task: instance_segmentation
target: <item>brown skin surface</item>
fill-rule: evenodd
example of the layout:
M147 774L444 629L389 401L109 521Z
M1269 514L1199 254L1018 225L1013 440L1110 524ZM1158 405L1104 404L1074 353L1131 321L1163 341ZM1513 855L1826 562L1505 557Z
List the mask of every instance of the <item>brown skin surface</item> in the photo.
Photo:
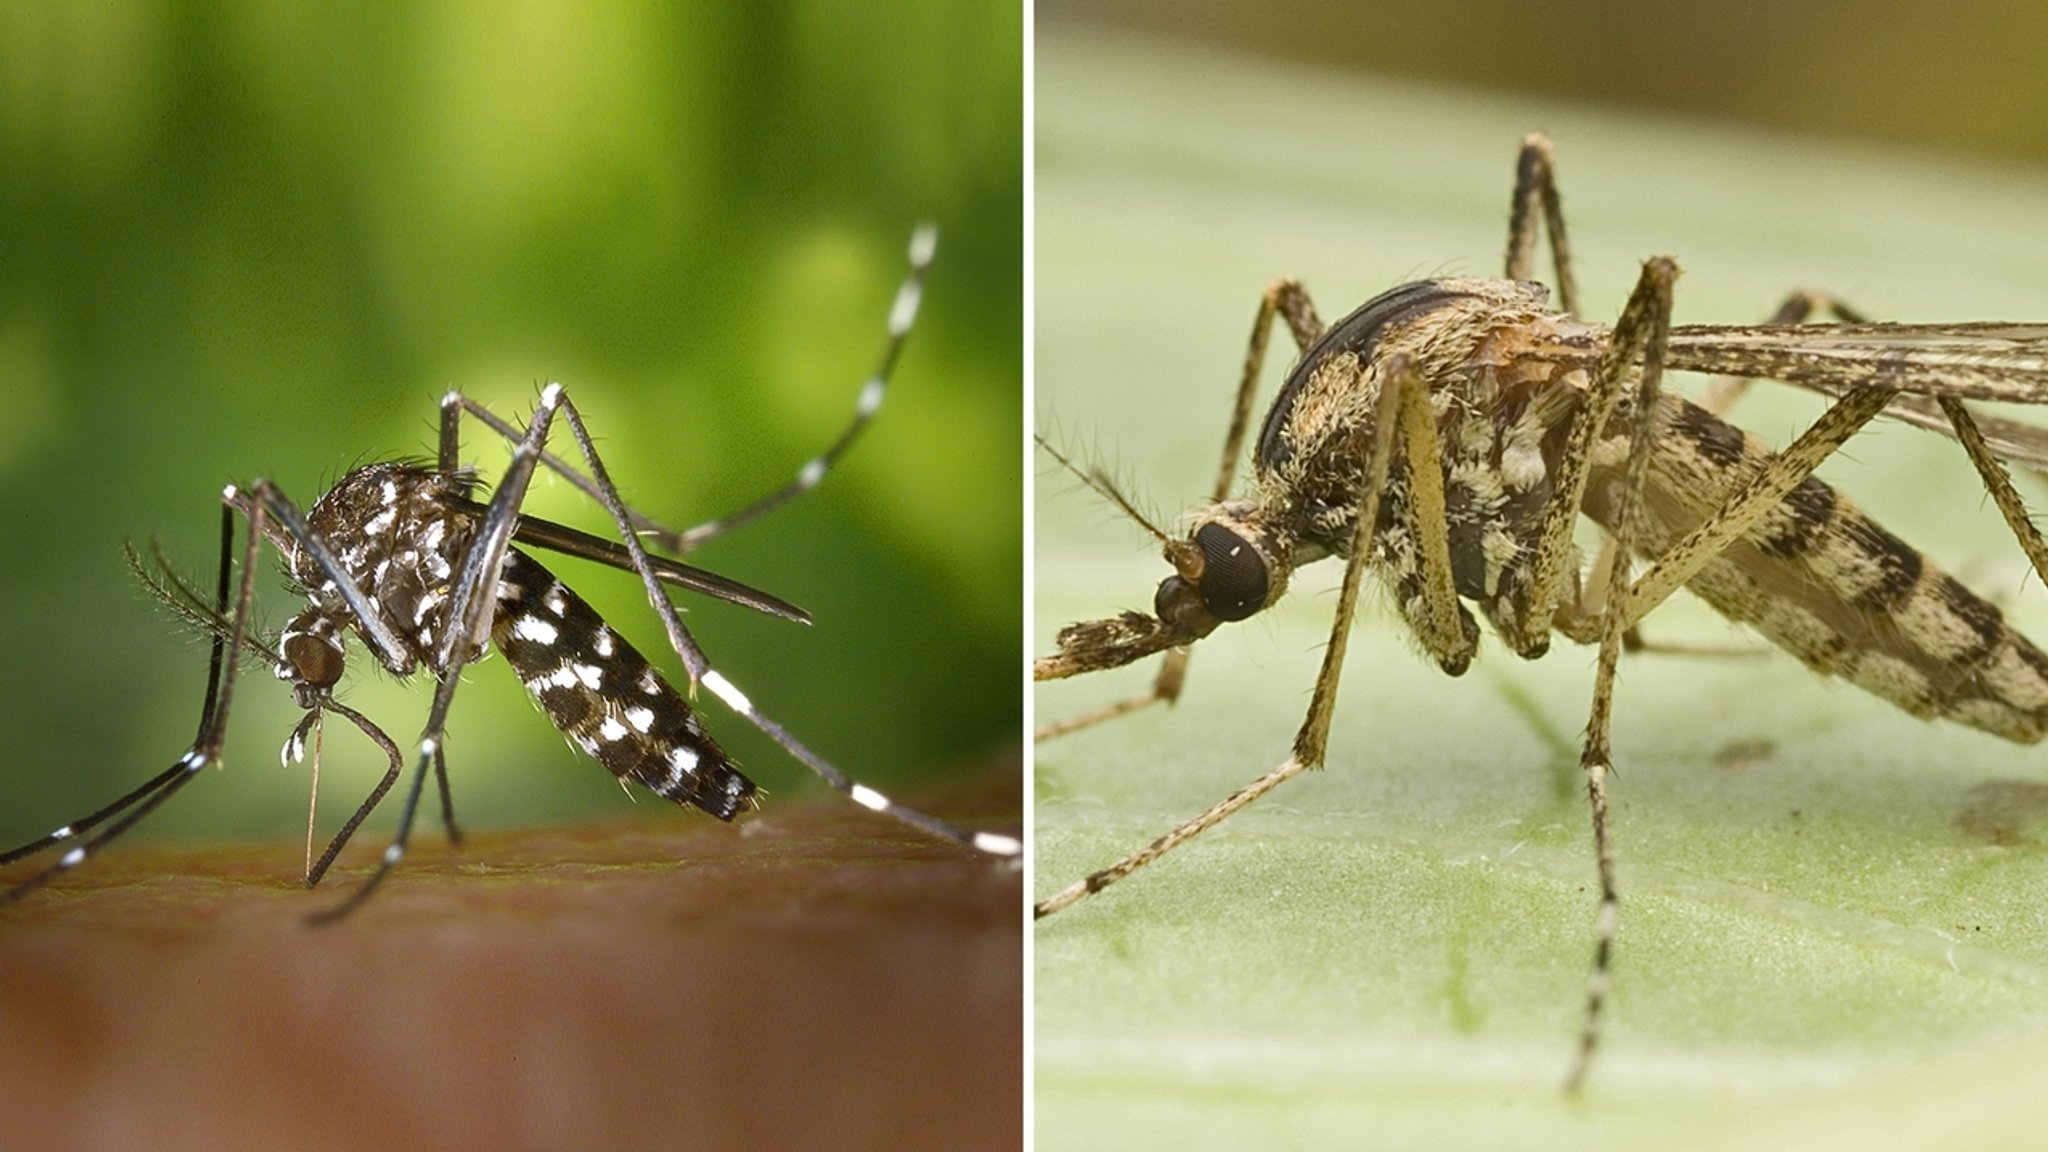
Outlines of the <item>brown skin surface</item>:
M298 886L299 846L118 847L0 915L0 1147L12 1152L62 1148L357 1149L1018 1147L1022 1137L1022 896L1019 872L881 821L834 797L781 802L735 829L689 818L476 834L459 853L426 834L383 889L347 922L314 931L301 920L345 895L384 843L366 831L316 893ZM1014 765L1004 787L966 796L910 798L981 828L1014 823Z

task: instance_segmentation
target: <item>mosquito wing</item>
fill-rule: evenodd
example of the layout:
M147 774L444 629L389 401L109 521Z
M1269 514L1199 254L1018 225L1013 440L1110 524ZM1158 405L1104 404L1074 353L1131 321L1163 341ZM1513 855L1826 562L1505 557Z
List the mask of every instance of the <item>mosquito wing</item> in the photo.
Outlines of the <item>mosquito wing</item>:
M812 617L801 608L738 581L676 560L653 554L647 556L648 565L658 580L778 618L809 625ZM533 516L521 516L513 534L516 541L597 562L626 571L635 570L628 550L621 543ZM451 499L452 503L479 517L484 506L466 499Z
M2036 405L2048 404L2048 325L1992 322L1936 325L1902 324L1711 326L1684 326L1672 328L1665 366L1676 370L1775 379L1836 397L1857 386L1877 383L1903 390L1885 414L1910 424L1954 436L1936 398L1973 399ZM2048 470L2048 430L2027 423L1979 415L1976 420L1995 454L2009 462Z

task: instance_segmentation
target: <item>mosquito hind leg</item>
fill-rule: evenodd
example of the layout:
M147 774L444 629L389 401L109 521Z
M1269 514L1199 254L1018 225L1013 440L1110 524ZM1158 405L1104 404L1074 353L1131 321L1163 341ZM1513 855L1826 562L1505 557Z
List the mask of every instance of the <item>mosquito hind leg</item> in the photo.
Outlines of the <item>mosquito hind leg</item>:
M2048 550L2023 501L2015 489L2005 465L1994 456L1974 418L1961 400L1941 396L1937 401L2006 522L2028 557L2037 575L2048 582Z
M1894 398L1893 405L1919 415L1923 427L1945 421L1963 447L1993 500L2039 576L2048 581L2048 549L2002 463L1988 442L1979 421L1959 399L1902 395ZM1845 324L1869 323L1866 315L1829 294L1802 288L1790 293L1769 320L1769 324L1802 324L1818 312ZM1724 415L1755 380L1743 377L1716 377L1696 403L1715 415ZM1980 423L2002 433L2005 426L2003 421L1985 420Z
M1285 322L1298 348L1305 352L1325 330L1309 294L1298 280L1282 279L1270 284L1262 296L1244 359L1216 478L1209 495L1210 503L1220 503L1228 498L1250 424L1258 385L1276 319ZM1034 743L1042 743L1159 704L1174 705L1184 687L1191 650L1183 646L1167 651L1148 690L1101 707L1039 726L1033 733Z
M801 466L793 480L731 513L680 531L667 527L631 507L624 508L628 522L658 551L680 556L799 497L819 483L860 436L880 408L921 305L924 284L936 250L936 227L926 223L914 229L908 252L909 270L898 288L889 313L886 342L876 368L863 382L852 417L826 449ZM459 466L459 422L465 412L507 441L517 443L524 432L458 391L449 391L441 402L439 470L452 475ZM573 464L552 453L542 451L538 464L563 477L594 501L606 502L597 482Z
M989 855L1012 859L1022 856L1022 843L1016 836L968 830L897 803L871 787L854 780L812 750L753 704L746 694L712 666L681 621L675 605L663 591L645 547L574 403L563 395L559 404L588 472L630 558L630 567L640 578L650 604L661 621L671 647L683 662L693 684L701 683L730 708L836 790L860 806L935 836Z
M864 431L884 401L889 383L920 308L924 283L935 252L937 237L936 227L927 223L915 228L908 248L909 271L899 286L889 313L885 347L873 372L864 380L851 418L825 450L802 464L795 477L779 488L733 512L677 533L656 534L657 543L680 556L717 536L733 530L797 498L816 486Z
M1599 643L1607 573L1613 571L1616 546L1613 536L1603 536L1601 548L1590 569L1595 578L1568 619L1560 619L1560 630L1581 643ZM1866 323L1866 318L1858 311L1829 294L1802 287L1791 292L1765 323L1773 325L1805 324L1814 314L1824 314L1841 323ZM1762 649L1716 645L1684 645L1654 641L1644 638L1639 624L1628 628L1623 640L1626 651L1697 657L1751 657ZM1715 416L1723 416L1744 396L1755 381L1755 377L1721 376L1714 378L1694 403Z

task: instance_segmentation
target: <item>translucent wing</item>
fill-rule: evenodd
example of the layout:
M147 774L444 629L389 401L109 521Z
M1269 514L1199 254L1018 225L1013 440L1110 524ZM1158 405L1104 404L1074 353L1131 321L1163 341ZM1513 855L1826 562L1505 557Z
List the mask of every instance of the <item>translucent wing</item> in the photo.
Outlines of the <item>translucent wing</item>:
M1991 323L1933 325L1906 324L1713 326L1683 326L1672 329L1665 366L1676 370L1775 379L1836 397L1852 387L1879 382L1903 390L1885 414L1908 423L1953 436L1934 398L1943 397L2037 405L2048 404L2048 325ZM2048 470L2048 429L2016 421L1979 415L1976 420L1995 453L2009 462Z

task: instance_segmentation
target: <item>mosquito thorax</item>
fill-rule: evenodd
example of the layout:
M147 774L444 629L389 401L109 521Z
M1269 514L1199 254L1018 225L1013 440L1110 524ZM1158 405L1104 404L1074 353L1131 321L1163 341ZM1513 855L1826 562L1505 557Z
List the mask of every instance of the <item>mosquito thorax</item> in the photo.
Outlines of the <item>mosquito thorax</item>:
M394 674L409 675L421 662L432 663L442 608L450 593L450 580L469 540L472 524L452 503L466 494L470 478L464 473L445 475L432 468L400 461L368 465L348 473L313 505L306 519L314 532L335 546L335 557L396 635L410 649L411 660L398 662L379 656ZM347 620L350 616L332 582L305 548L293 551L293 572L318 609Z

